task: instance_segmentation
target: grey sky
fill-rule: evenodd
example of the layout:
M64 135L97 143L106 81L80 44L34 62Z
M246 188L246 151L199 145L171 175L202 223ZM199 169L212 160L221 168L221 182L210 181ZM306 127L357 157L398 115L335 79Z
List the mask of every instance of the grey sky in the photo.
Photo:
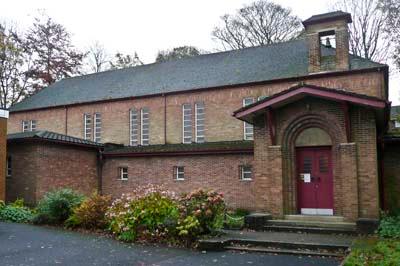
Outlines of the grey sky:
M47 14L59 23L63 24L72 35L74 44L81 49L85 49L96 40L103 44L110 54L118 51L132 54L135 50L144 63L150 63L154 61L157 51L184 45L192 45L211 52L219 45L211 39L211 32L214 26L219 23L219 17L225 13L231 13L246 3L253 2L249 0L155 0L71 0L67 1L47 0L15 0L1 2L0 18L14 21L21 29L30 25L34 16L38 14L38 9L45 9ZM301 19L305 19L312 15L329 11L329 0L275 0L285 7L290 7ZM396 104L400 104L399 96L400 82L398 75L390 84L390 99Z

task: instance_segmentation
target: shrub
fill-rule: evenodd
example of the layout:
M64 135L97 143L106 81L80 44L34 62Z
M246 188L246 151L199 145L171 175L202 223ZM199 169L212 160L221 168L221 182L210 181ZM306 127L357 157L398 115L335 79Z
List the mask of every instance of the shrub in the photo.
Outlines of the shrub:
M82 195L70 189L61 189L46 193L42 200L38 203L37 210L37 214L34 219L34 223L41 224L61 224L72 214L72 210L82 202L84 198Z
M66 220L66 226L71 227L81 226L87 229L104 229L107 224L105 214L109 207L111 203L111 196L104 196L94 193L90 197L86 199L78 206L74 208L71 216Z
M344 266L348 266L381 265L400 265L400 241L396 240L389 240L370 239L366 240L357 240L353 245L350 253L343 263Z
M181 216L186 217L191 216L196 217L200 225L200 234L207 234L213 231L222 227L223 219L223 215L225 207L224 199L222 194L212 191L207 191L200 189L190 193L182 196L180 200L181 205Z
M109 229L116 235L118 239L125 241L132 241L139 238L149 240L153 238L160 240L167 237L175 228L179 214L178 206L173 194L166 191L160 186L149 185L145 187L140 187L131 194L122 196L121 198L114 201L106 215L110 224Z
M381 237L390 238L400 238L400 216L390 216L386 214L383 214L380 223L378 230L378 232Z
M16 200L15 202L5 206L4 202L0 202L0 220L7 221L22 223L29 222L33 219L33 215L32 211L28 208L24 206L23 201L24 200Z

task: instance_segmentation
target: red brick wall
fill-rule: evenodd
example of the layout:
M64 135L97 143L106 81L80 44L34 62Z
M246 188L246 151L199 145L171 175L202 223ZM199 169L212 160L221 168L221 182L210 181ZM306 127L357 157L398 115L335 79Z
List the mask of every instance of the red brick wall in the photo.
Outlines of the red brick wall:
M189 192L198 188L211 189L223 193L230 208L244 208L252 210L257 208L254 204L254 181L243 181L239 179L239 165L248 165L253 163L253 155L211 155L152 157L130 158L107 158L103 170L103 193L118 197L123 193L128 193L138 186L151 183L164 185L168 189L174 191L179 194L185 192ZM181 181L174 180L173 172L173 166L184 166L185 172L185 180ZM118 167L128 167L129 179L126 181L118 180Z
M6 182L5 184L6 166L6 147L7 123L7 119L2 117L0 117L0 200L5 200L5 190Z
M31 111L20 113L12 113L9 120L9 133L21 132L21 120L37 120L37 128L83 138L83 114L98 112L102 113L102 142L111 142L129 144L129 109L133 107L137 108L148 107L150 111L150 144L177 143L182 143L182 103L193 103L197 101L205 101L206 141L243 140L243 123L232 116L232 112L241 107L243 98L248 97L268 96L276 93L298 84L298 81L293 81L254 86L244 86L233 88L206 90L200 90L196 92L183 92L178 94L166 96L166 139L164 139L164 98L160 96L147 98L124 100L119 101L49 109L40 111ZM382 72L364 73L325 78L311 78L304 80L306 83L333 88L343 88L353 92L384 98L386 97L384 90L384 80ZM68 126L65 128L66 118Z
M395 210L400 208L400 143L389 143L385 145L384 156L384 174L383 181L384 185L385 201L385 207L391 210Z
M38 202L43 196L48 191L60 188L71 188L87 195L97 190L98 184L96 151L73 146L69 146L46 143L16 143L10 145L8 153L12 158L12 177L7 180L7 201L13 201L18 198L24 198L27 203L32 205Z

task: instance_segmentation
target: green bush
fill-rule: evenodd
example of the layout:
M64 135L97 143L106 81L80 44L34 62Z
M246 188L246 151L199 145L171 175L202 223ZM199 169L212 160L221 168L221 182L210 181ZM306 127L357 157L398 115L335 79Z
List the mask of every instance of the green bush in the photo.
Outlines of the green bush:
M77 207L83 200L84 198L82 195L70 189L60 189L50 192L46 193L42 200L38 203L36 216L34 218L33 222L37 224L61 224L65 222L72 213L73 208Z
M90 197L86 199L78 206L74 208L71 216L67 219L65 223L67 227L75 227L79 226L83 227L87 229L104 229L107 225L105 214L109 207L111 203L111 196L104 196L93 193Z
M150 241L155 240L159 241L169 236L176 226L177 220L179 216L178 206L176 200L160 187L154 186L148 186L144 188L140 188L132 194L128 195L124 195L119 199L115 200L106 214L109 222L109 229L116 235L118 239L125 241L133 241L139 239L144 239Z
M395 266L400 265L400 242L397 240L376 240L359 240L353 245L352 250L348 257L345 260L343 264L345 266L358 266L371 265L369 266L391 265Z
M186 217L191 216L196 217L200 225L200 234L207 234L212 232L222 227L223 223L223 219L225 206L223 195L219 193L212 191L207 191L200 189L185 195L184 194L180 200L182 217Z
M0 202L0 220L7 221L22 223L30 222L32 220L33 216L33 215L32 211L28 208L24 206L23 201L24 200L16 200L15 202L5 206L4 202Z
M400 238L400 216L391 216L383 213L378 230L378 232L381 237L388 238Z

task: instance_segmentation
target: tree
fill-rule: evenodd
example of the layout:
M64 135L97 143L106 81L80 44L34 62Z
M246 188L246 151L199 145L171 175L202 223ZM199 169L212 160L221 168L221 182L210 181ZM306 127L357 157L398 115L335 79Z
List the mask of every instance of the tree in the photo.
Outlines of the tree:
M227 14L221 17L222 21L222 26L217 27L213 30L212 35L216 40L221 42L225 50L230 49L239 49L247 47L262 45L266 45L279 42L287 41L297 37L302 28L301 20L296 16L292 15L291 10L274 3L267 0L258 0L238 10L235 15Z
M171 49L173 50L165 50L159 51L156 58L156 62L163 62L176 59L180 59L199 55L202 53L196 47L192 46L180 46L182 47L178 47Z
M392 44L386 30L386 22L388 18L388 14L387 10L383 9L379 0L339 0L334 6L334 8L348 12L352 14L353 22L349 28L350 34L350 38L349 42L350 50L353 54L359 56L379 62L385 63L387 60L392 50Z
M102 45L97 41L96 40L89 48L89 50L86 56L87 63L86 63L89 69L90 73L96 73L107 70L110 66L109 65L109 60L110 62L109 56L105 49L103 45Z
M25 41L14 28L6 25L6 23L0 23L0 108L4 109L19 101L30 93L30 81L28 76L29 68L31 67L30 54L26 47Z
M69 77L79 73L79 68L81 65L84 54L77 52L71 42L70 34L67 31L64 26L55 22L49 17L44 16L40 18L35 18L35 20L27 35L27 39L29 48L32 52L33 64L34 66L30 73L30 77L34 80L34 89L37 91L44 87L49 85L63 78Z
M125 55L119 52L115 54L114 60L110 62L111 69L119 69L136 66L141 65L143 65L143 63L139 58L138 54L135 51L134 55Z
M398 69L400 69L400 1L396 0L381 0L380 3L382 10L387 13L387 18L385 28L386 32L393 44L395 48L394 49L393 58Z

